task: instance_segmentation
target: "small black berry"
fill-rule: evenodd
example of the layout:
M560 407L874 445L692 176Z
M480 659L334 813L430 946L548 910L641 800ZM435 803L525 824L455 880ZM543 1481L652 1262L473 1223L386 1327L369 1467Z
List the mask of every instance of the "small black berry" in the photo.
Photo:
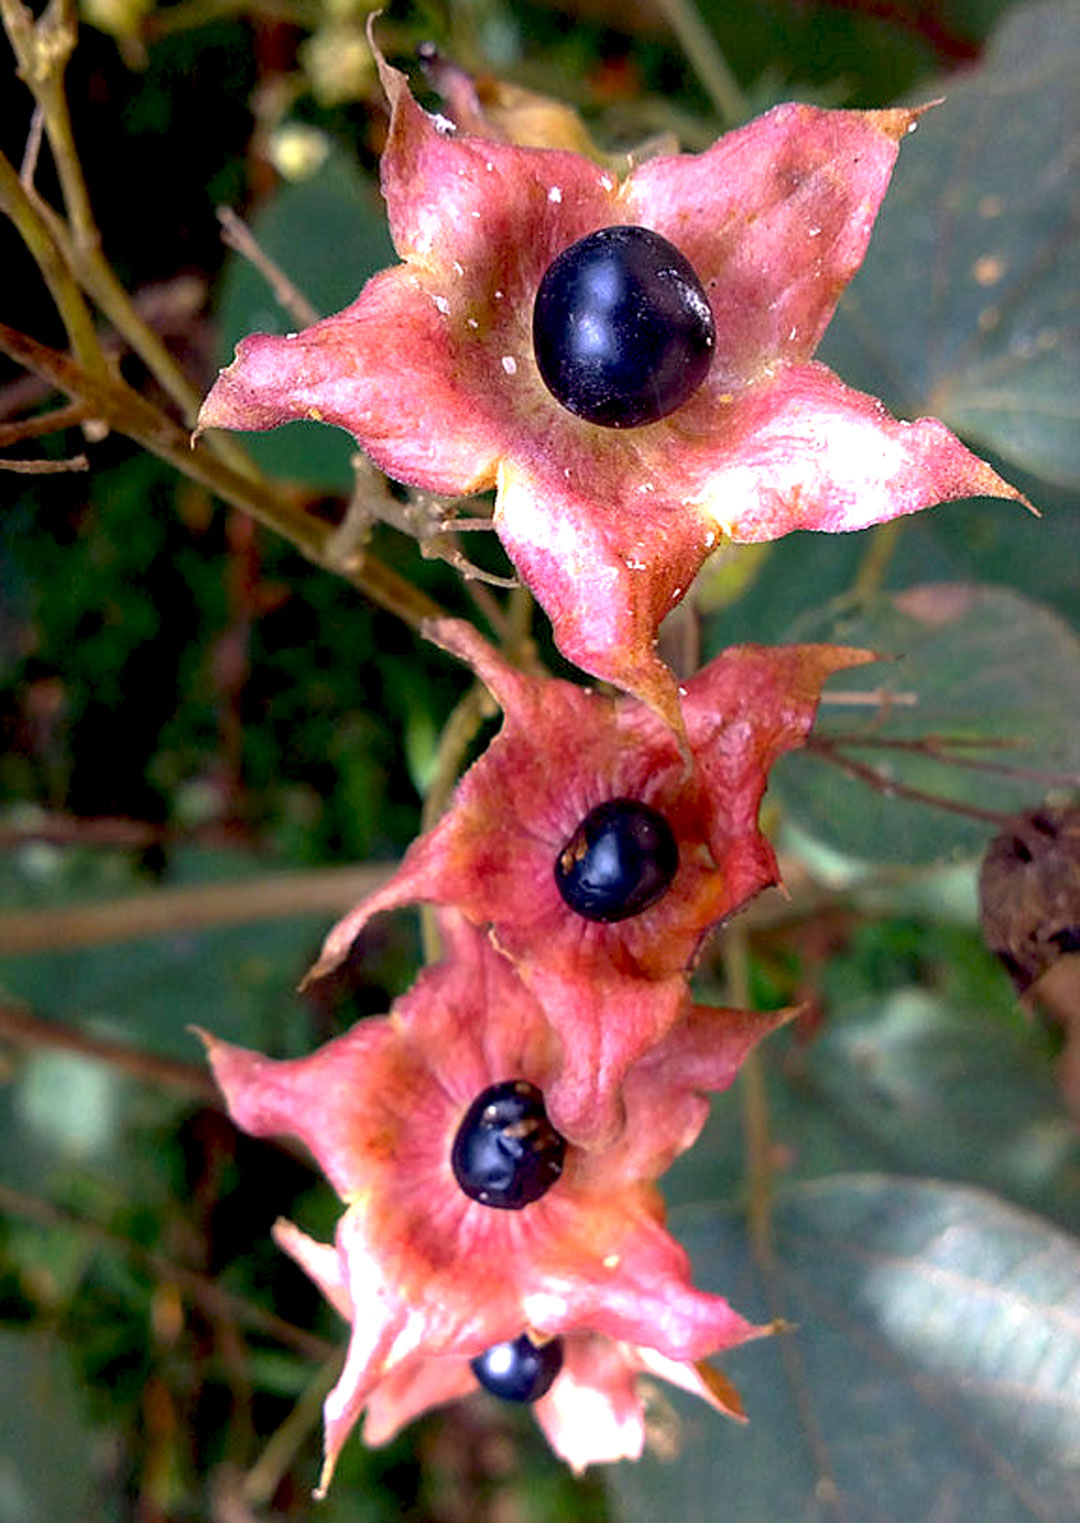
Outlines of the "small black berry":
M534 1403L547 1393L561 1369L563 1362L563 1345L561 1339L556 1338L539 1345L534 1344L525 1332L514 1340L495 1344L469 1362L478 1382L491 1393L504 1400L523 1403Z
M678 846L669 824L658 811L634 799L616 798L595 807L586 815L556 858L555 879L567 906L587 920L610 923L636 916L661 898L671 885L679 864Z
M524 1080L510 1080L488 1087L472 1102L458 1129L451 1154L451 1166L458 1185L470 1199L494 1208L518 1210L540 1199L561 1176L567 1142L550 1124L539 1089Z
M533 312L533 349L543 381L560 404L589 422L616 429L653 423L680 408L700 387L709 371L715 338L713 316L704 289L688 260L667 240L652 230L636 226L614 226L592 233L558 254L540 281Z

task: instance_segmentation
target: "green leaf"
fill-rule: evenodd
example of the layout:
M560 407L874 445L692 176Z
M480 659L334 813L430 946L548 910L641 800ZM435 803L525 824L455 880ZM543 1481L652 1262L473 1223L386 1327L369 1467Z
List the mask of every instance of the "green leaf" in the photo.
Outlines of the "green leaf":
M773 1035L758 1052L779 1179L785 1183L868 1169L953 1180L979 1186L1048 1217L1067 1230L1080 1231L1080 1136L1066 1109L1055 1071L1054 1041L1017 1008L1011 985L975 928L946 923L928 926L912 919L883 920L872 917L848 928L844 954L801 975L818 994L818 1018ZM731 1094L716 1097L703 1135L663 1178L664 1195L673 1206L739 1198L744 1185L744 1098L741 1082Z
M905 417L929 412L942 418L965 437L1052 482L1080 485L1080 208L1074 175L1080 143L1080 9L1074 4L1034 4L1008 14L980 65L940 86L946 103L922 119L914 139L906 141L865 262L828 331L821 356L851 383L881 395ZM917 98L924 102L938 92L929 86Z
M0 1333L0 1424L5 1437L0 1456L0 1517L7 1523L53 1523L62 1520L114 1517L111 1508L106 1515L99 1509L100 1471L106 1459L107 1440L91 1435L80 1412L78 1394L66 1353L54 1336L3 1329Z
M299 1052L311 1045L307 1009L294 991L330 922L327 914L309 913L276 919L126 940L118 926L118 943L74 948L69 952L4 957L2 967L4 987L40 1015L57 1017L166 1057L201 1062L201 1048L189 1029L193 1023L205 1023L226 1039L261 1048ZM55 906L90 897L95 878L98 899L155 890L118 860L89 863L73 854L56 854L48 902ZM226 882L242 894L245 882L275 869L267 861L222 851L175 852L169 882L178 886ZM27 881L17 859L0 876L0 902L20 902L19 883ZM20 901L25 905L30 897L24 885Z
M729 1296L742 1313L762 1319L779 1313L795 1331L737 1350L723 1361L747 1402L749 1428L727 1424L690 1398L665 1391L676 1420L664 1426L668 1462L653 1457L609 1473L616 1514L624 1523L687 1522L761 1523L766 1519L843 1519L845 1523L892 1523L944 1519L1000 1523L1074 1523L1080 1461L1075 1439L1080 1416L1080 1254L1076 1241L980 1192L943 1183L848 1175L784 1190L774 1217L776 1260L772 1299L737 1221L703 1210L677 1214L673 1226L690 1248L701 1284Z
M1014 484L1037 500L1044 517L1037 518L1018 509L1015 503L980 499L949 503L903 520L886 572L885 585L893 590L930 581L963 581L1011 585L1076 623L1080 623L1080 577L1076 575L1077 517L1075 493L1039 482L1013 470L1009 475ZM735 547L738 557L748 549L767 551L741 595L728 607L706 612L702 620L703 660L742 640L775 642L799 620L851 590L864 557L872 552L872 533L829 535L798 532L763 547Z
M797 626L797 636L863 646L900 659L864 667L833 682L830 691L881 691L884 702L863 707L824 703L815 734L825 741L844 735L843 754L881 774L879 789L809 752L783 759L772 774L772 787L797 830L836 853L865 862L916 866L983 849L994 823L888 793L890 783L943 798L960 806L1005 814L1042 802L1052 779L1080 773L1080 641L1062 620L1035 602L1005 588L939 583L884 597L849 617L833 611ZM882 742L921 743L929 739L938 751L891 749ZM987 763L1018 772L988 770Z
M310 1010L294 991L326 928L327 915L296 917L60 951L0 957L0 984L11 1001L22 1001L39 1019L201 1068L204 1054L190 1027L200 1023L229 1040L278 1053L298 1054L312 1046ZM133 1188L150 1132L192 1105L191 1092L138 1081L106 1062L73 1051L21 1049L0 1095L0 1132L8 1181L31 1191L72 1169ZM78 851L32 848L8 856L0 866L0 904L59 906L92 898L116 898L155 890L120 857L94 859ZM242 894L245 880L267 867L237 852L177 852L175 878L182 882L230 881Z
M1080 621L1080 582L1075 573L1077 523L1075 494L1011 472L1011 481L1038 501L1043 518L1017 511L1015 504L981 500L953 503L906 520L888 571L888 586L896 587L930 581L976 581L1010 585L1063 614L1075 625ZM869 550L868 538L860 537L862 550Z
M849 1166L854 1166L866 1145L897 1170L980 1184L1048 1214L1074 1231L1080 1229L1080 1205L1075 1184L1080 1171L1080 1139L1062 1104L1047 1058L1034 1033L989 1017L981 1010L959 1010L920 989L901 989L884 999L867 1000L831 1015L824 1033L809 1046L801 1079L850 1138Z

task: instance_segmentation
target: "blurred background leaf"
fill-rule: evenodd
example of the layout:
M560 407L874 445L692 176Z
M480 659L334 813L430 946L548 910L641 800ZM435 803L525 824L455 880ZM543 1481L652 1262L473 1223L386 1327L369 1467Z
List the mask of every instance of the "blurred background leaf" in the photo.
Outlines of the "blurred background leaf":
M981 64L968 75L942 83L945 102L920 120L915 136L905 144L863 267L847 292L820 352L850 383L877 394L905 417L933 413L982 448L1055 484L1080 486L1080 216L1076 172L1080 151L1080 101L1075 86L1080 66L1080 12L1074 4L1045 3L1022 7L1006 18Z
M902 795L904 788L1003 818L1042 800L1055 785L1066 790L1080 782L1080 641L1065 621L1010 589L945 582L918 586L878 599L850 614L840 610L796 625L797 638L830 640L874 650L885 659L833 683L833 690L881 695L862 708L825 702L813 750L783 760L770 781L792 825L837 853L876 864L926 865L952 855L980 853L994 828L993 819L967 816ZM843 760L873 773L879 784L843 772Z
M715 1516L718 1499L732 1523L760 1523L762 1517L975 1518L1002 1523L1028 1518L1060 1523L1073 1519L1079 1474L1074 1439L1080 1396L1075 1338L1080 1254L1072 1240L991 1197L956 1185L878 1176L842 1176L789 1188L776 1200L775 1262L763 1276L738 1225L713 1209L678 1212L677 1224L703 1281L760 1319L780 1313L796 1327L767 1344L747 1345L724 1360L755 1418L747 1428L721 1424L676 1394L658 1423L662 1455L611 1472L618 1517L632 1523L672 1516L693 1523Z

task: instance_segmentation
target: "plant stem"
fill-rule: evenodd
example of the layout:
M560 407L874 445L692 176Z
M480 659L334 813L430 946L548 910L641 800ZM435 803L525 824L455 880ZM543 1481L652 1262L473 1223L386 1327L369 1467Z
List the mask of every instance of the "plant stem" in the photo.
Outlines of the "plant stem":
M851 594L852 599L858 606L871 601L881 589L889 566L898 544L902 526L902 519L895 519L876 526L871 532L867 548L857 571Z
M440 736L432 779L424 799L421 820L421 830L430 830L440 819L447 806L469 747L483 722L497 711L496 705L481 682L475 681L452 712ZM425 963L436 962L441 955L442 948L433 914L426 906L421 913L422 954Z
M4 156L0 153L0 207L12 221L38 266L59 313L76 359L88 375L101 376L106 375L106 365L92 316L50 227L23 185L16 170Z
M148 1271L159 1281L175 1283L210 1315L230 1317L236 1322L272 1338L306 1358L326 1359L332 1356L332 1348L322 1339L222 1287L207 1277L174 1262L136 1242L42 1199L0 1184L0 1212L35 1222L46 1228L64 1228L85 1234L101 1245L119 1252Z
M85 410L80 404L72 403L40 416L23 419L16 423L0 423L0 448L6 448L18 443L76 426L86 418Z
M1080 772L1058 771L1012 764L1005 761L959 754L965 750L1007 749L1026 744L1022 740L976 736L955 736L931 734L922 737L904 738L848 732L831 731L813 738L812 746L820 744L823 753L831 754L844 747L895 751L923 756L942 765L983 772L1002 777L1012 777L1039 782L1049 787L1080 787Z
M217 216L222 229L222 238L227 247L247 259L267 283L280 307L302 328L310 326L318 321L320 314L282 269L263 250L247 225L232 208L222 205L217 208Z
M53 242L59 248L68 269L176 403L190 426L194 425L200 398L157 334L141 319L104 255L76 145L64 85L64 74L77 38L77 20L71 0L52 0L36 23L20 0L0 0L5 25L18 61L19 73L37 101L60 182L67 223L44 208L39 215L50 223ZM72 339L74 349L85 365L87 357ZM30 192L21 186L28 204Z
M394 870L394 864L367 865L278 873L236 881L160 888L107 901L32 910L13 910L0 913L0 953L12 955L60 951L306 915L339 914L383 884Z
M0 822L0 851L20 848L32 842L42 842L61 847L85 847L112 849L124 852L144 851L150 847L198 844L257 852L258 843L236 823L226 819L185 826L150 822L119 816L78 817L61 813L52 813L35 808L27 816Z
M693 0L658 0L659 7L675 34L682 48L721 119L730 126L745 120L750 115L746 99L713 33L704 21Z
M232 439L218 437L194 451L185 431L111 372L89 310L79 288L80 282L193 426L200 398L157 335L141 317L104 258L74 144L62 73L74 43L74 19L67 0L53 0L37 24L19 0L0 0L4 22L18 59L20 74L34 93L56 161L71 227L37 200L7 160L0 156L0 205L9 214L39 266L63 319L75 359L51 350L0 324L0 347L28 369L48 379L85 410L130 437L224 499L285 536L312 560L325 565L333 531L259 480L244 451ZM343 573L359 589L419 631L423 620L443 613L436 603L373 557L366 556Z
M454 787L465 756L482 723L497 712L497 707L482 683L476 680L455 707L440 737L432 779L424 800L421 825L424 831L431 829L442 816Z
M824 760L830 762L884 795L923 804L965 817L1003 827L1013 818L1012 812L986 809L901 783L870 766L843 754L826 737L810 736L804 749Z
M284 494L215 458L203 445L193 445L185 431L121 379L90 374L68 356L50 349L0 323L0 350L86 406L88 414L102 419L223 499L287 538L312 561L327 566L326 550L333 528L288 501ZM373 557L367 556L347 570L331 566L371 599L420 632L425 619L445 616L439 605L403 577Z
M41 1018L22 1008L10 1005L0 1005L0 1038L29 1048L67 1051L102 1062L140 1081L185 1092L206 1103L220 1105L220 1095L209 1073L204 1066L166 1058L131 1045L100 1037L65 1023Z
M753 1050L744 1062L741 1074L743 1105L743 1127L747 1156L747 1194L749 1229L755 1257L763 1265L771 1259L769 1219L771 1207L772 1173L767 1096L762 1060L759 1052ZM723 954L728 996L733 1007L749 1009L751 1001L749 955L746 936L741 927L732 927L726 934Z
M764 1061L759 1050L752 1051L744 1062L740 1077L743 1099L743 1126L747 1155L747 1213L751 1250L761 1278L765 1299L778 1339L778 1352L817 1475L816 1499L829 1514L840 1520L839 1496L825 1439L813 1405L801 1352L782 1314L784 1309L781 1276L772 1227L773 1167ZM738 926L725 933L724 958L728 995L734 1005L746 1009L750 1003L750 967L746 933Z
M5 470L16 474L35 475L59 474L89 471L89 459L84 453L61 460L30 459L26 460L7 458L0 459L0 470Z
M320 1420L324 1399L340 1376L344 1355L341 1351L327 1357L289 1414L268 1440L260 1455L243 1480L243 1497L253 1507L264 1507L269 1505L283 1477L289 1469L303 1445Z
M151 43L175 34L196 30L221 20L240 16L256 18L263 24L275 22L313 32L325 16L318 0L258 0L258 6L252 6L249 0L179 0L176 4L152 9L142 23L142 39Z

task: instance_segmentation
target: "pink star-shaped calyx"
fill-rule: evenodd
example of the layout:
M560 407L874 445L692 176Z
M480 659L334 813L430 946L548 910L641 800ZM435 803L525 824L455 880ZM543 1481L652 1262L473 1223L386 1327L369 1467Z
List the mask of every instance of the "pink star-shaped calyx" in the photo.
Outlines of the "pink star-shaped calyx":
M533 1086L543 1097L560 1062L559 1045L537 1002L486 935L455 913L439 916L446 958L424 972L387 1018L365 1020L307 1058L280 1062L205 1036L212 1068L235 1123L256 1136L294 1135L307 1146L347 1206L333 1244L319 1243L285 1221L274 1234L352 1325L347 1362L325 1406L327 1481L341 1447L379 1383L411 1359L452 1356L469 1359L526 1331L544 1339L584 1331L655 1352L658 1358L690 1364L763 1332L745 1321L720 1297L693 1289L686 1254L663 1227L663 1206L653 1179L697 1137L708 1109L704 1092L728 1086L751 1046L785 1017L687 1006L682 1022L625 1080L625 1127L610 1148L589 1152L567 1145L558 1178L520 1209L499 1209L467 1195L454 1164L454 1148L477 1097L510 1080Z
M853 530L953 498L982 494L1021 497L937 421L897 422L875 399L848 389L812 356L844 287L860 264L903 136L916 124L915 110L864 112L784 105L719 140L705 154L655 157L621 179L584 156L459 134L418 107L403 75L376 55L392 118L381 171L392 236L403 263L371 279L352 306L296 335L247 337L205 401L198 426L264 430L294 419L317 419L346 428L384 471L407 484L454 495L497 487L494 526L518 572L548 612L559 647L572 662L645 700L677 726L676 684L654 650L659 623L685 593L705 558L723 540L766 541L796 529ZM635 427L602 426L570 411L544 384L534 351L533 308L541 282L556 257L591 233L616 226L657 232L690 262L715 327L707 376L671 414Z
M491 931L537 997L563 1042L564 1060L548 1096L558 1127L577 1142L595 1144L619 1125L619 1087L628 1067L664 1035L683 1009L685 977L707 932L778 878L775 856L757 821L769 770L780 755L802 744L812 724L822 686L830 673L873 659L869 653L836 646L736 647L718 656L686 684L681 702L691 765L665 722L636 698L609 698L561 680L525 675L511 667L467 623L445 620L428 625L429 636L471 664L505 712L501 732L460 782L444 819L412 845L390 882L347 914L331 931L309 980L338 967L371 916L415 901L451 905ZM640 911L612 922L587 919L567 902L556 875L574 855L574 838L591 811L614 800L638 802L663 817L677 849L677 867L664 892Z

